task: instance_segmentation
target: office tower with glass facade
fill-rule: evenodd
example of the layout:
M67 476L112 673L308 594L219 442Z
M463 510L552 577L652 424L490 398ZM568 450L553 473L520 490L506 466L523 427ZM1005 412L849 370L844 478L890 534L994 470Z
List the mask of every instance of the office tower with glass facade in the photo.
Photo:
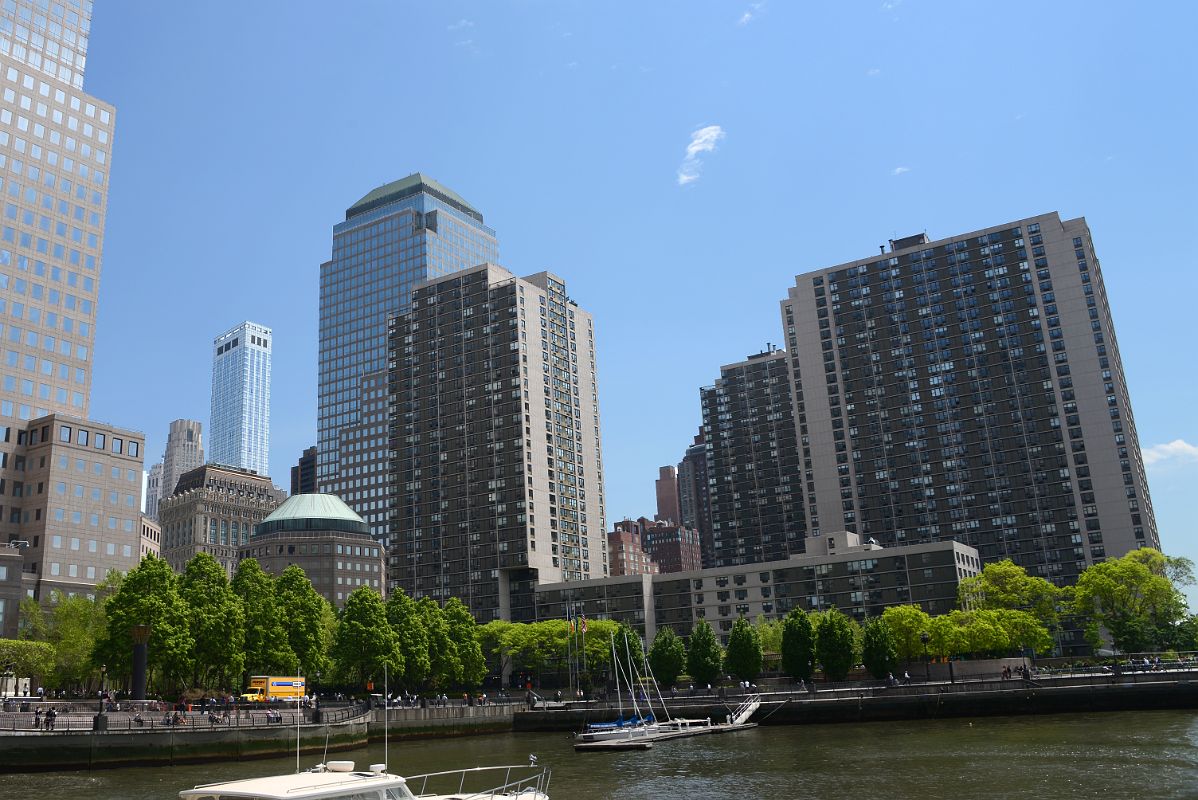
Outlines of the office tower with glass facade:
M412 291L419 283L499 259L495 232L484 224L483 215L453 191L419 173L372 190L346 211L345 220L334 227L331 259L320 267L320 304L317 480L320 491L337 494L367 522L374 537L386 544L389 512L385 481L389 462L387 446L387 339L389 318L409 310Z
M390 376L392 480L396 495L388 573L390 583L415 596L460 597L480 620L500 619L527 620L535 617L534 586L542 582L577 581L608 574L594 333L591 315L568 298L563 280L547 272L520 279L500 267L485 265L427 281L415 290L411 310L392 322Z
M213 355L209 460L213 463L245 469L264 476L269 474L271 356L273 344L272 329L247 321L216 337L213 343Z
M0 537L22 552L21 580L26 595L49 600L51 589L84 593L111 568L130 569L136 562L138 535L133 519L139 513L143 459L141 434L83 420L88 416L109 171L115 121L114 108L82 91L92 4L78 0L50 3L33 0L11 0L0 5L0 201L4 205L0 226Z
M890 251L798 276L781 307L794 390L794 412L802 445L801 473L812 534L844 528L889 545L956 539L976 548L985 563L1007 558L1060 585L1072 582L1087 565L1159 542L1133 415L1098 257L1085 219L1064 220L1051 212L931 242L924 234L891 241Z
M178 419L170 423L162 464L162 481L158 499L171 496L179 479L183 474L205 464L201 421Z
M721 567L779 560L805 552L806 522L801 498L798 447L794 427L786 354L772 347L741 362L724 366L715 385L701 389L703 428L706 441L706 468L709 481L709 510L712 534L711 555L713 566Z

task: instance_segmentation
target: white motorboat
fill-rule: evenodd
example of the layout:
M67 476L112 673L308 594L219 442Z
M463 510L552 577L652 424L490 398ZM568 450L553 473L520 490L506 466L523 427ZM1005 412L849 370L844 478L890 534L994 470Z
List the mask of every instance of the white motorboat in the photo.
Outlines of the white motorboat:
M407 776L389 774L384 764L373 764L365 771L355 771L353 761L331 761L306 772L201 785L178 793L181 800L547 800L550 770L535 765L483 767Z

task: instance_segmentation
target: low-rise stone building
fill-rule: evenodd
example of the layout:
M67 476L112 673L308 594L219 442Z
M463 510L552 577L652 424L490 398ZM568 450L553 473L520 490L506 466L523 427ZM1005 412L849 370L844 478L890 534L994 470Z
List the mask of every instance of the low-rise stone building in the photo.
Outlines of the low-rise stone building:
M982 565L975 549L951 540L884 548L869 540L863 543L856 533L840 532L807 539L807 553L780 561L653 575L617 577L580 582L548 584L537 587L538 619L562 618L566 605L591 618L608 618L628 623L651 641L659 627L668 626L686 636L700 619L707 619L725 645L735 619L743 616L751 620L780 618L793 608L813 611L836 608L860 621L880 615L886 607L914 603L930 614L943 614L956 608L959 581L979 573Z

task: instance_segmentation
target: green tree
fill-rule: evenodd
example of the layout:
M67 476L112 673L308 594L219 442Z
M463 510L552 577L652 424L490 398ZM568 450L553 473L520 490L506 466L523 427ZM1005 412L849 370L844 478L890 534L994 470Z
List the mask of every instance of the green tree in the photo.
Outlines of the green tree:
M97 642L105 633L105 617L102 604L83 595L68 596L54 590L51 595L51 604L48 642L55 648L55 665L52 681L59 687L86 685L98 670L93 658Z
M429 646L429 683L434 688L448 688L458 684L462 678L462 664L457 645L451 635L450 627L443 608L431 598L426 596L417 601L416 608L428 636Z
M50 634L50 623L45 611L39 602L30 596L21 599L19 607L19 638L32 641L47 641Z
M97 643L93 662L107 665L108 674L114 678L129 677L132 669L131 655L133 646L131 630L134 625L150 624L151 632L148 643L147 664L152 682L162 692L168 694L186 687L192 672L192 656L194 649L187 604L179 594L178 578L166 561L151 554L142 559L119 583L119 588L104 601L106 625L104 634Z
M1059 626L1059 607L1062 597L1062 591L1046 579L1028 575L1024 568L1008 559L987 564L979 575L963 579L958 590L962 610L1022 610L1033 614L1045 628L1054 629Z
M962 621L966 652L980 656L998 657L1005 655L1011 650L1012 644L1008 633L1001 620L1001 612L993 610L980 610L969 612L953 612L952 616Z
M192 687L208 687L239 685L245 660L245 616L241 601L232 591L225 570L214 557L207 553L197 553L188 563L179 583L179 594L188 607L190 633L194 644L191 680Z
M966 642L962 625L957 618L963 616L963 612L955 611L951 613L930 618L927 629L929 634L928 651L929 655L942 658L947 658L967 653Z
M1005 632L1012 649L1030 650L1034 653L1045 653L1051 651L1053 644L1052 636L1039 617L1027 611L1007 609L997 610L997 623Z
M1187 616L1186 603L1170 577L1170 559L1156 550L1144 547L1117 559L1110 559L1086 568L1079 577L1073 591L1072 611L1086 621L1086 636L1093 646L1099 647L1102 629L1108 631L1115 647L1125 652L1140 652L1165 649L1172 646Z
M512 655L509 648L512 629L521 623L513 623L503 620L493 620L478 627L478 636L480 647L487 662L489 672L493 675L501 675L512 667Z
M818 614L815 626L815 653L823 669L825 678L830 681L844 680L850 670L857 662L855 647L855 637L853 624L848 616L836 609L829 609Z
M388 622L383 601L378 593L370 587L362 586L350 594L341 613L331 653L339 675L345 682L362 686L368 682L376 680L381 683L386 669L390 674L401 675L404 666L395 633Z
M923 657L924 645L921 639L921 634L930 632L930 617L916 605L898 605L884 609L882 616L893 635L898 657L908 663Z
M285 629L290 649L296 656L299 672L306 676L314 676L329 669L328 654L329 640L326 633L327 620L333 613L329 602L316 591L301 567L295 564L287 566L273 583L277 608L286 616Z
M813 625L810 617L805 611L796 608L791 610L783 620L781 646L782 668L785 673L793 678L806 681L811 679L815 657L815 637Z
M386 601L385 608L388 621L396 635L398 646L403 657L404 667L402 675L395 676L408 688L416 690L424 687L428 681L431 669L429 636L422 616L417 607L417 603L401 589L397 587Z
M734 622L725 656L725 669L741 680L753 682L761 672L762 662L762 649L756 628L742 616Z
M687 650L687 672L698 684L710 684L717 679L721 671L723 652L713 630L707 621L701 618L691 633Z
M643 671L642 665L645 655L642 640L639 634L626 623L619 622L616 634L616 646L617 656L623 661L630 657L635 669Z
M256 559L250 558L239 562L232 583L232 590L241 600L245 615L244 669L248 675L285 675L294 673L298 668L298 659L290 645L283 615L277 602L273 578L263 570Z
M892 674L897 667L898 658L893 635L884 619L880 617L874 617L869 619L864 627L862 647L862 661L867 670L877 679L883 679Z
M782 620L769 620L763 617L759 617L755 624L763 654L776 656L781 653L782 645Z
M648 660L654 676L659 684L667 687L675 685L679 676L686 667L686 650L684 642L674 632L672 628L664 626L658 629L648 655Z
M450 639L455 643L459 665L458 679L466 687L478 687L486 675L486 664L478 639L478 624L464 604L457 597L451 597L445 604L443 611L448 627Z
M0 667L11 667L15 676L40 679L50 674L55 668L55 651L53 646L46 642L24 640L0 639Z

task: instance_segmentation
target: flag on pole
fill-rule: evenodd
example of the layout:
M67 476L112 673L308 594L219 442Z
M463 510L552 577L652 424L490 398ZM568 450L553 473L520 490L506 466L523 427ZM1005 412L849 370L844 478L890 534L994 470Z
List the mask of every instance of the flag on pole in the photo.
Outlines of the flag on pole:
M581 630L584 635L587 631L587 621L584 614L581 619Z

